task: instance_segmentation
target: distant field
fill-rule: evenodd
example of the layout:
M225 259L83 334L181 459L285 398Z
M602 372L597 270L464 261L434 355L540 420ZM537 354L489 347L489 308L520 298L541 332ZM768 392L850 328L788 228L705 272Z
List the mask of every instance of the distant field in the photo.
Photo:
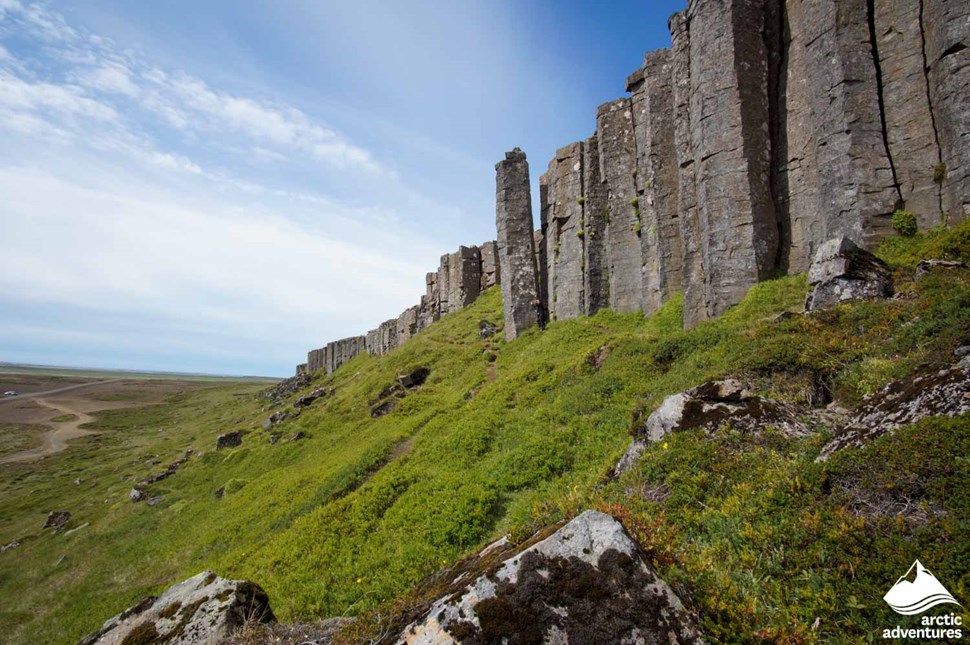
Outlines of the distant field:
M103 370L87 368L24 365L5 363L0 363L0 383L8 382L10 376L43 376L61 379L69 379L77 383L116 378L134 379L227 382L274 382L280 380L272 377L248 376L227 376L185 373L115 370ZM64 382L59 386L64 386L74 384L69 382Z

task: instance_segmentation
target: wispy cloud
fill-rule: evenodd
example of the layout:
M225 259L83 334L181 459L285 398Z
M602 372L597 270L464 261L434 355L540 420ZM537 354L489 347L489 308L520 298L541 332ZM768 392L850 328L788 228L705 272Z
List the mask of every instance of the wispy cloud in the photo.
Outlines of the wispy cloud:
M8 108L16 107L17 112L9 116L18 122L32 119L47 120L52 127L64 129L65 123L54 123L45 109L56 108L62 116L70 110L76 116L100 119L117 116L118 101L122 101L128 118L123 125L126 130L144 140L152 122L151 116L159 117L169 126L201 136L221 135L249 139L253 146L271 151L280 159L302 156L331 168L381 173L389 170L370 153L333 128L314 120L298 108L253 97L241 96L212 88L205 82L181 71L164 70L148 63L131 52L119 52L111 41L67 24L62 17L39 4L8 0L0 0L0 32L29 37L48 48L50 57L60 63L57 68L47 67L44 72L55 77L40 84L22 76L23 68L6 65L3 91L32 95L12 106L17 96L5 100ZM87 135L86 125L75 122L75 133ZM0 66L13 58L4 48Z

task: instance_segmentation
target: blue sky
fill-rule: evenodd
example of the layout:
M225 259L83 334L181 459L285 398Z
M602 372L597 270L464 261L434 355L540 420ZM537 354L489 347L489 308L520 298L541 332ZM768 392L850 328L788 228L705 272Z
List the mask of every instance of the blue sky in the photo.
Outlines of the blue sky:
M593 133L596 105L623 95L625 77L639 66L644 51L668 46L667 17L684 5L682 1L450 1L174 0L164 2L0 0L0 361L235 374L288 375L309 349L374 327L417 301L441 254L494 238L494 163L517 144L530 156L534 185L556 149Z

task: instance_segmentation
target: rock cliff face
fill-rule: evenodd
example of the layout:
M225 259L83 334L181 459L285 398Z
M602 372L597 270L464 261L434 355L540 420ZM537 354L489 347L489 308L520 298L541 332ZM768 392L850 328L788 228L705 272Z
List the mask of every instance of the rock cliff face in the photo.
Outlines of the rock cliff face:
M312 373L321 370L329 374L348 361L361 354L384 355L405 342L417 333L443 316L468 306L486 289L499 284L501 273L498 260L498 245L494 240L478 246L460 247L456 252L442 256L437 271L426 274L426 290L419 303L407 309L397 317L386 321L364 335L333 341L321 348L309 351L306 363L299 364L296 369L297 374Z
M891 215L901 207L915 212L921 229L960 222L970 210L970 4L945 0L894 2L889 0L688 0L687 9L670 18L671 48L646 53L643 66L627 79L628 96L606 103L596 110L596 131L590 139L558 150L541 182L541 245L537 264L540 299L553 319L565 319L607 308L651 314L678 291L684 292L684 320L686 327L717 316L739 302L753 285L780 272L805 272L824 241L845 237L869 249L892 233Z
M469 305L483 288L502 283L508 339L540 321L575 318L608 307L616 311L653 313L677 292L683 292L685 327L717 316L739 302L753 285L778 273L805 272L825 241L844 237L867 249L892 234L891 215L900 207L915 212L920 229L958 223L970 214L970 4L953 0L688 0L686 9L670 18L671 48L646 53L642 66L625 81L628 95L602 105L595 112L596 131L590 138L559 148L540 179L539 230L533 231L526 158L517 148L497 167L497 241L443 256L437 273L429 273L422 303L360 338L345 339L309 353L306 370L333 369L363 350L382 355L443 315Z

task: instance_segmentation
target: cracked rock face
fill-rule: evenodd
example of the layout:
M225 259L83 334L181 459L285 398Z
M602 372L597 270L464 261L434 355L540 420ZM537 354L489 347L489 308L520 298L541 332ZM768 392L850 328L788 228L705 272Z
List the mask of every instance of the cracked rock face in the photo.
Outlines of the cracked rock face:
M148 597L104 623L101 629L81 640L78 645L113 645L125 643L167 642L176 645L198 645L223 642L236 629L250 619L260 623L276 622L266 594L258 585L251 582L226 580L207 570L169 588L158 597Z
M970 412L970 366L961 365L927 374L910 376L892 382L879 392L867 396L841 433L826 445L819 456L819 460L825 460L835 452L845 448L860 448L876 438L929 416L946 416L951 417Z
M893 282L890 269L882 260L860 248L848 238L843 236L829 241L821 245L810 268L808 281L813 290L806 299L805 311L815 311L834 307L844 302L887 298L893 296Z
M805 437L812 431L799 418L800 409L785 403L753 395L738 380L728 379L721 381L714 381L686 391L666 397L657 410L650 415L645 425L614 469L614 474L618 475L630 469L636 462L648 444L659 441L672 432L697 428L712 433L726 425L736 430L753 433L772 428L791 437Z
M457 589L435 602L424 618L406 628L397 643L411 645L512 642L561 644L570 643L596 644L703 643L693 619L669 586L646 564L639 546L613 517L596 511L586 511L551 535L487 569L485 574L473 580L456 579ZM479 555L483 558L505 545L497 542Z

